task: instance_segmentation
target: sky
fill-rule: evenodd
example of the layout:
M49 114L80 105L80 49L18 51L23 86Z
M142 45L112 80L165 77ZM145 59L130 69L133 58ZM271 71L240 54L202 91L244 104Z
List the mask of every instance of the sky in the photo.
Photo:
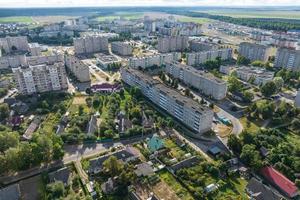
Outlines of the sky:
M0 0L0 8L9 7L73 7L90 6L94 7L99 6L97 7L108 6L300 6L300 0Z

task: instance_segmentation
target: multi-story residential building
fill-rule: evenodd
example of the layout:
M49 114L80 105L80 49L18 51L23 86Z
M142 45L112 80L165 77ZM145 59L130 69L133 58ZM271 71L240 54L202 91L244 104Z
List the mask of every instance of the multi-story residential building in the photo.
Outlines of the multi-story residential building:
M227 83L211 74L203 71L198 70L190 66L185 65L177 62L172 62L174 63L167 63L166 68L165 67L166 72L175 78L177 78L184 83L197 89L202 93L211 97L217 100L220 100L226 97L227 89Z
M264 45L251 43L247 42L241 42L239 46L239 54L250 60L252 62L258 60L263 61L267 61L270 55L270 48Z
M26 56L24 55L11 55L13 56L8 56L0 57L0 69L5 69L17 67L21 66L25 66L27 65Z
M213 43L204 42L197 40L193 40L189 42L190 48L193 51L199 52L200 51L207 51L216 50L218 49L218 45L217 45Z
M186 36L167 36L165 37L159 37L158 40L158 51L162 53L172 52L177 51L182 51L188 48L188 37Z
M300 50L295 50L283 48L279 48L277 51L275 59L274 66L280 68L286 68L295 71L300 71Z
M299 89L296 96L295 101L295 105L298 107L300 107L300 89Z
M296 49L298 45L298 40L293 39L279 38L275 38L273 39L272 40L272 44L277 47L279 48L283 48Z
M45 55L39 56L34 56L26 57L26 58L27 65L25 66L31 66L29 65L35 66L33 65L48 64L52 64L58 62L64 62L64 56L61 54L51 54L53 55L49 55L43 56Z
M132 55L133 48L132 47L129 43L124 42L120 42L116 41L118 42L112 42L111 45L111 49L113 53L118 54L116 55L127 56Z
M148 19L147 19L145 20L144 21L144 29L149 32L156 32L156 21Z
M40 56L41 54L42 49L40 45L37 43L30 43L29 45L31 56Z
M50 91L56 91L66 89L68 88L67 79L64 64L63 62L57 62L50 65L44 64L26 67L26 68L19 67L17 68L13 68L14 80L17 86L18 91L22 94L29 94L45 92Z
M15 52L26 52L30 49L29 48L27 37L23 36L13 37L6 36L8 37L2 38L0 38L0 49L2 50L2 54L9 54Z
M187 65L193 65L191 66L202 64L210 60L213 60L220 56L221 60L227 60L232 59L232 49L230 48L226 49L222 49L209 51L190 53L187 53L186 56L186 61Z
M66 66L77 79L80 82L89 82L90 80L89 66L88 66L76 57L71 55L66 55L65 58L65 64Z
M140 67L144 69L154 66L160 66L166 64L167 62L178 61L181 57L181 53L177 52L171 52L173 53L161 54L153 55L139 58L135 57L130 58L128 63L129 67L136 68Z
M151 77L137 70L130 68L121 68L121 74L122 80L126 83L131 86L138 87L142 90L140 91L155 104L194 131L195 133L192 134L193 137L199 137L201 134L210 130L212 125L213 115L213 111L209 108L201 105L195 101L189 98L182 95L175 90L167 87Z
M99 52L108 52L108 39L107 37L91 36L87 36L85 37L75 38L73 39L74 43L75 53L78 54L87 54Z
M168 28L170 27L160 27L159 26L158 31L161 35L171 36L175 36L179 35L180 28L174 27Z

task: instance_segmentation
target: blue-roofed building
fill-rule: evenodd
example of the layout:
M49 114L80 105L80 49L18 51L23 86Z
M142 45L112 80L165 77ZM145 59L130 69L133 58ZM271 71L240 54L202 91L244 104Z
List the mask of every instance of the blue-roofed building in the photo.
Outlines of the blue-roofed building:
M164 143L162 139L156 134L154 134L151 139L150 138L147 142L147 146L150 152L154 152L159 150L163 148L164 148Z

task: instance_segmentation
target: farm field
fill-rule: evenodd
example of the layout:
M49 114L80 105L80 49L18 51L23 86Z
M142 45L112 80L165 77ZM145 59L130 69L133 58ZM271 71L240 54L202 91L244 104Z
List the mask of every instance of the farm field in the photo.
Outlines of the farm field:
M27 16L16 16L14 17L0 17L0 23L33 23L34 21L31 17Z
M210 22L214 21L213 20L206 18L190 17L182 16L178 16L177 19L181 22L192 22L202 24Z
M200 12L204 12L209 14L218 15L228 16L236 18L276 18L295 19L299 19L300 21L300 12L298 11L278 11L273 10L265 11L267 10L258 11L260 10L255 11L255 10L250 11L242 10L232 10L228 9L230 10L217 10L199 11Z

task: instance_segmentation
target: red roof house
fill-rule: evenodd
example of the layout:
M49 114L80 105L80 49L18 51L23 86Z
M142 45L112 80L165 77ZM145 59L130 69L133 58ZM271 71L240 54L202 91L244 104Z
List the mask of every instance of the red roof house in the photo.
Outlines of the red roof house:
M266 166L260 170L260 172L264 177L266 179L280 190L286 195L291 198L296 197L298 194L298 189L295 184L282 174L278 171L273 168L274 167Z

